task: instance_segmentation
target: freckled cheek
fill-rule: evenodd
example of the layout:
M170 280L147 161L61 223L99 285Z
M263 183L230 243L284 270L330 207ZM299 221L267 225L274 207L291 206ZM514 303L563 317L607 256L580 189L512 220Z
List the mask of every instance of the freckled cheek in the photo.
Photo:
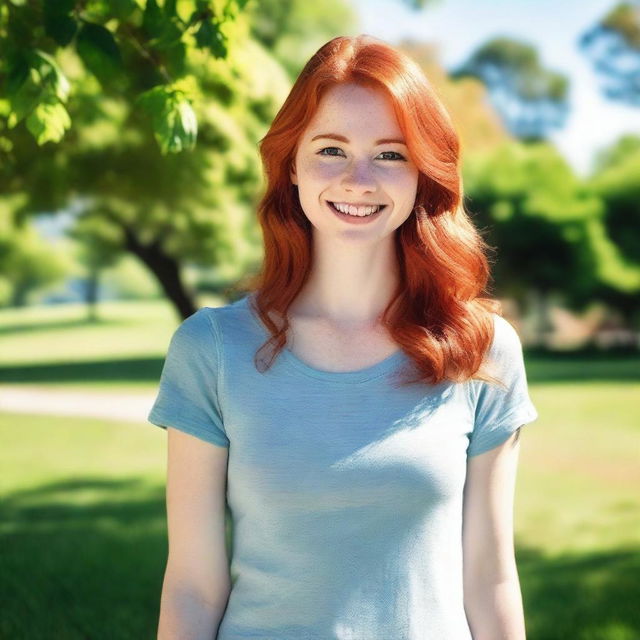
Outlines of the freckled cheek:
M309 179L316 181L332 180L338 176L343 172L343 167L341 167L336 163L325 163L318 161L311 161L303 164L303 170Z
M418 174L409 174L404 176L404 181L403 179L404 184L403 188L408 192L414 192L417 190L418 182Z
M418 183L419 173L417 170L405 170L398 173L398 180L402 182L402 187L409 191L414 191L417 187Z
M415 175L411 172L403 171L388 171L383 174L379 174L376 176L378 181L382 187L397 194L405 194L409 197L413 197L413 193L415 192L417 185L417 175Z

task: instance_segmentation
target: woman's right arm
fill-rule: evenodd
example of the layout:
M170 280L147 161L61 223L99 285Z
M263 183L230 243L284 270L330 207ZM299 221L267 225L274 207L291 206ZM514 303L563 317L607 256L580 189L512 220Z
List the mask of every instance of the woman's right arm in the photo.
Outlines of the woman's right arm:
M158 640L214 640L230 594L230 579L225 542L225 501L228 448L214 445L172 427L168 427L167 485L166 494L168 536L168 555L162 590L158 634Z

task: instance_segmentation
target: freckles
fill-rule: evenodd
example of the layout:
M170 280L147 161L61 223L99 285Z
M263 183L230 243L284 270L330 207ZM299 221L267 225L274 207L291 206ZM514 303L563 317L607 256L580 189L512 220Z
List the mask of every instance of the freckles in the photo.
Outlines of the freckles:
M320 180L332 179L341 173L342 169L336 162L331 163L320 160L315 159L304 162L304 171L312 178Z
M406 167L390 167L385 170L381 170L378 174L378 179L388 184L393 184L403 188L408 188L417 183L417 173L407 170Z

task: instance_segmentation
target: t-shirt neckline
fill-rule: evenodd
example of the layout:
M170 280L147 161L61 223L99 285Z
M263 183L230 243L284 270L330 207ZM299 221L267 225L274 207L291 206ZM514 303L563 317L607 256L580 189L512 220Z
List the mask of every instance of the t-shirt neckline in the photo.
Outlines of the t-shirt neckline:
M302 373L313 378L334 382L358 383L376 379L391 371L407 357L401 348L382 360L367 367L352 371L331 371L319 369L310 365L301 359L285 346L279 355L283 357L285 361ZM239 301L247 308L252 319L266 339L270 337L270 333L260 318L254 310L249 299L252 294L248 294Z

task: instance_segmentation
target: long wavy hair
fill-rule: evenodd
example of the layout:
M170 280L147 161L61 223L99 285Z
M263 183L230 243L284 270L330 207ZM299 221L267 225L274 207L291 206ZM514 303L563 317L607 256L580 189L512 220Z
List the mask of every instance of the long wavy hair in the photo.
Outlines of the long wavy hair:
M381 90L389 97L419 175L414 208L407 220L393 233L400 272L399 286L379 319L395 341L414 363L417 375L402 382L436 384L445 380L460 382L473 378L501 383L485 369L485 355L493 339L494 326L491 312L503 315L500 301L483 296L490 276L488 252L494 250L484 240L464 210L460 164L460 141L446 110L419 66L407 55L375 37L364 34L356 37L336 37L325 44L309 59L259 145L267 187L258 205L258 217L264 240L264 257L260 271L242 283L254 311L272 336L257 351L254 363L259 371L267 369L286 344L289 321L287 311L308 278L312 264L312 228L300 204L297 187L289 180L299 139L316 112L321 99L330 87L349 82ZM271 357L257 359L264 349L271 349Z

